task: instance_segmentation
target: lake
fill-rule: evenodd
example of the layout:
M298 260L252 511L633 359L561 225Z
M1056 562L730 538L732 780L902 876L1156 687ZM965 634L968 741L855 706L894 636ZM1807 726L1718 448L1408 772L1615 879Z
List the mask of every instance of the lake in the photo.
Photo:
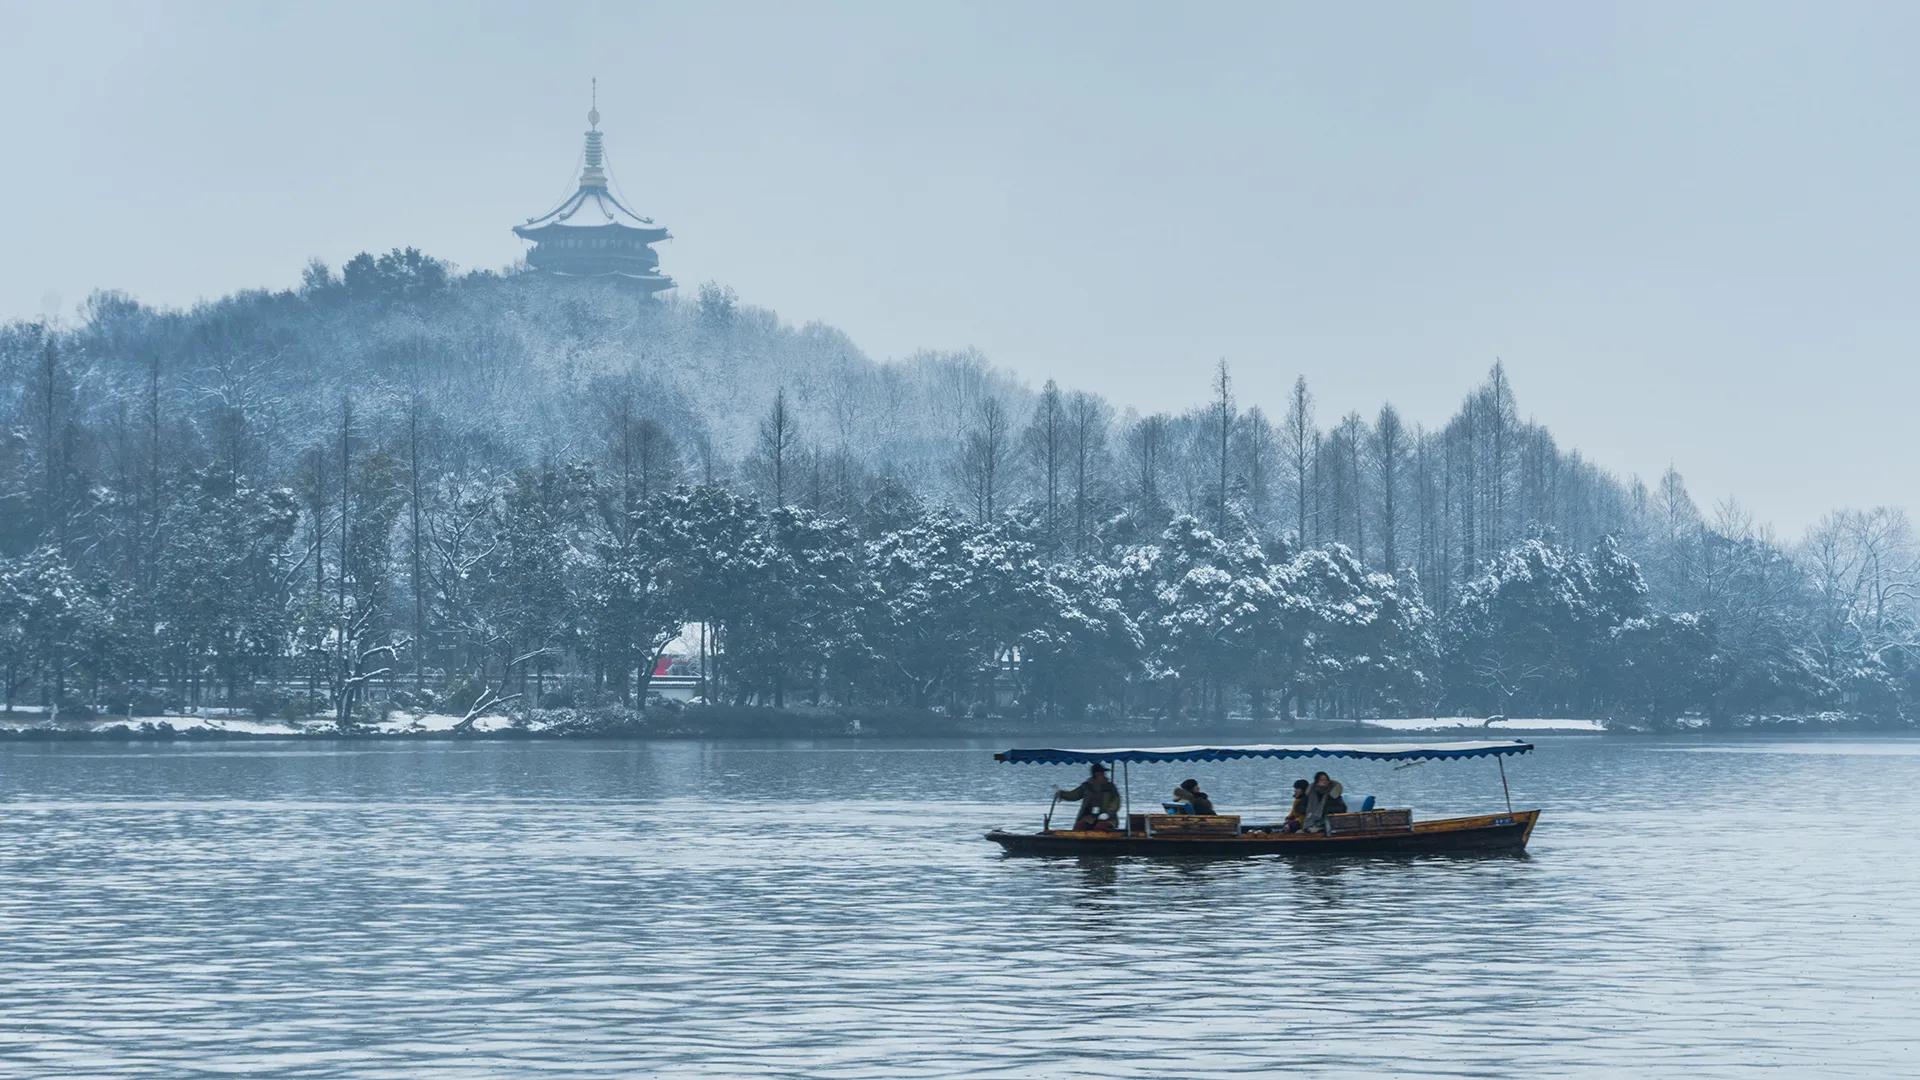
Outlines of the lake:
M1915 1076L1920 1057L1920 740L1540 737L1538 753L1509 762L1514 804L1546 808L1527 857L1177 861L1011 858L980 838L992 826L1037 826L1053 786L1078 782L1079 769L994 764L988 743L270 742L0 744L0 1075L40 1077L619 1077L644 1076L1023 1077L1737 1075ZM1349 789L1432 818L1502 806L1494 763L1245 762L1132 769L1135 808L1194 774L1226 813L1280 806L1291 779L1327 766Z

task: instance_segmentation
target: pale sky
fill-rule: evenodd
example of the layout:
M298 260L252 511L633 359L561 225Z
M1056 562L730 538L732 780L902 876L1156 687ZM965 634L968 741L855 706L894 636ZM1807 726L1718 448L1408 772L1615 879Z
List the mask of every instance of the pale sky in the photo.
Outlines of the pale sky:
M1295 373L1308 377L1326 420L1391 399L1414 421L1439 423L1498 356L1506 361L1525 412L1621 475L1678 465L1703 505L1733 494L1789 537L1832 506L1915 503L1914 405L1920 385L1920 62L1920 5L1872 4L759 4L104 4L0 1L0 200L9 223L0 268L0 319L71 313L93 287L176 306L243 288L292 286L304 261L413 244L464 267L503 267L523 251L509 227L554 205L573 185L590 78L597 75L611 172L636 209L674 230L662 266L687 288L712 278L792 321L838 325L878 359L971 345L1036 383L1050 376L1147 410L1197 402L1217 357L1232 363L1244 401L1278 413Z

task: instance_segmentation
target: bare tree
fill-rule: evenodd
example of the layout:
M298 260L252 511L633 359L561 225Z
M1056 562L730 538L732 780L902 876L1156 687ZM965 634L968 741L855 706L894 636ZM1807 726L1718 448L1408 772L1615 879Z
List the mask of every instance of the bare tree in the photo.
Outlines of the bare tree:
M1128 437L1132 476L1133 500L1138 511L1147 517L1157 517L1166 510L1162 489L1162 475L1169 446L1169 420L1164 414L1154 414L1143 418L1133 426Z
M1876 507L1866 511L1848 510L1830 512L1811 528L1801 550L1819 607L1819 637L1829 656L1829 670L1837 673L1853 656L1882 661L1892 652L1911 658L1920 652L1920 549L1905 511L1896 508Z
M787 486L789 466L798 442L797 426L789 408L784 386L777 390L775 399L768 413L761 422L759 432L759 455L766 491L775 507L788 505Z
M1277 454L1277 437L1271 422L1259 405L1248 409L1239 428L1239 457L1249 518L1261 534L1266 535L1271 526L1272 506L1272 492Z
M1213 382L1213 399L1209 408L1210 432L1214 443L1217 469L1213 487L1216 535L1225 535L1230 493L1230 448L1237 414L1228 365L1224 358L1218 361Z
M1312 477L1318 434L1314 421L1314 400L1303 377L1297 377L1290 396L1288 409L1282 424L1282 440L1285 463L1292 474L1295 534L1296 542L1304 546L1311 543L1312 536L1309 526L1309 487Z
M634 513L645 500L674 483L679 473L679 450L665 425L642 411L634 385L623 381L606 405L607 451L611 472L618 477L618 490L602 502L602 515L611 534L623 545L630 540Z
M1362 459L1367 438L1365 420L1355 411L1345 416L1329 435L1327 440L1332 459L1326 472L1331 521L1336 537L1350 544L1356 555L1364 561L1367 553L1365 522L1366 501Z
M1378 522L1382 546L1382 566L1390 572L1399 568L1399 554L1396 543L1400 530L1398 495L1404 482L1403 474L1409 451L1407 432L1396 410L1390 404L1382 407L1373 429L1369 447L1369 460L1379 500Z
M1478 473L1484 488L1481 495L1482 517L1486 545L1491 551L1503 547L1511 536L1508 526L1509 509L1507 497L1511 479L1514 433L1517 425L1515 401L1501 362L1496 361L1489 373L1488 381L1479 393L1481 401L1478 418L1484 447L1484 462Z
M1100 399L1086 392L1075 392L1067 403L1067 425L1072 472L1074 523L1074 551L1084 554L1090 544L1089 516L1092 510L1095 488L1100 480L1099 473L1106 456L1107 435L1110 418L1109 409Z
M152 349L149 354L145 405L147 434L145 471L141 497L141 534L137 545L141 552L142 574L136 579L144 589L151 590L158 570L159 535L163 496L161 484L162 470L165 453L162 431L161 361L158 349Z
M865 471L865 465L876 448L869 443L863 446L860 440L864 428L874 427L865 419L874 395L875 372L843 355L831 377L826 380L827 409L837 443L829 465L834 492L832 502L844 512L853 505L857 498L854 488L855 477Z
M996 395L987 394L981 398L975 423L966 435L959 460L959 476L980 520L992 521L1000 509L999 504L1012 452L1011 424L1005 408Z
M409 587L413 602L414 675L417 683L423 671L424 656L427 650L426 601L424 575L421 445L421 422L424 406L419 388L416 365L407 411L410 530L410 545L411 568Z
M974 424L979 412L990 393L990 371L984 357L976 351L970 349L956 354L929 354L920 358L928 367L932 376L937 406L947 422L952 436L957 440L963 439Z
M1049 544L1058 544L1060 491L1068 441L1068 421L1062 393L1054 380L1048 379L1044 386L1024 437L1029 457L1039 474L1043 498L1044 526Z
M1445 460L1450 526L1453 512L1457 511L1460 556L1454 576L1456 580L1464 580L1478 571L1479 557L1476 506L1479 490L1476 480L1477 445L1476 436L1476 421L1480 403L1479 395L1469 395L1463 403L1461 410L1445 430L1447 449Z
M1413 478L1416 552L1416 572L1419 577L1425 599L1435 611L1444 614L1450 609L1450 582L1441 570L1445 542L1441 522L1441 497L1436 460L1441 452L1438 439L1430 433L1417 430L1414 436Z
M497 492L484 481L443 477L428 497L428 511L423 522L428 553L425 569L431 608L439 626L458 633L464 643L466 664L483 668L490 651L500 643L501 635L476 601L476 580L499 546L498 538L485 529L492 516Z
M339 435L340 493L338 527L339 535L338 558L338 609L341 620L349 619L348 588L350 575L349 542L352 497L351 440L353 425L353 402L350 396L342 395ZM344 641L346 636L344 621L341 632Z
M69 496L76 448L78 400L73 377L54 334L36 327L39 338L38 358L31 372L28 393L24 395L39 467L38 518L41 530L64 556L72 540L72 500Z
M1679 472L1670 464L1664 472L1654 493L1652 504L1654 557L1650 561L1658 583L1681 603L1694 603L1698 598L1686 596L1694 575L1693 556L1702 519Z

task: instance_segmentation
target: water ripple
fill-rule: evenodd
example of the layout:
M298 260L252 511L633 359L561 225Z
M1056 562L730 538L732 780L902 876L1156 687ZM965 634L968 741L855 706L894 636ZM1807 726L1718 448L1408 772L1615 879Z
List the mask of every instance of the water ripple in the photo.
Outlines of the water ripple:
M1189 861L1006 858L978 838L988 827L1037 819L1036 796L1065 776L994 765L976 748L555 744L387 748L24 748L0 758L0 1074L54 1077L987 1077L1347 1076L1744 1075L1771 1069L1845 1076L1907 1076L1920 1054L1912 1003L1920 997L1920 878L1910 826L1920 808L1920 762L1906 744L1853 741L1840 750L1564 739L1512 767L1516 798L1549 808L1528 857ZM1342 778L1433 814L1486 808L1499 790L1465 765L1394 771L1354 764ZM1207 787L1229 806L1273 805L1297 765L1208 765ZM1837 821L1820 813L1844 756L1845 788L1874 796Z

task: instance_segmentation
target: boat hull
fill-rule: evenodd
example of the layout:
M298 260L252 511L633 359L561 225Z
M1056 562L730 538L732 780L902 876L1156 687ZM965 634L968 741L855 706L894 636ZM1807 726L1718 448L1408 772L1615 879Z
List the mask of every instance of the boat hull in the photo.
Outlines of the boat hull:
M1541 811L1536 810L1419 822L1409 829L1336 835L1247 833L1228 836L1149 836L1111 832L1050 831L1037 833L1012 833L996 830L985 835L1013 855L1118 855L1223 857L1270 855L1310 857L1348 855L1398 855L1432 853L1510 853L1523 851Z

